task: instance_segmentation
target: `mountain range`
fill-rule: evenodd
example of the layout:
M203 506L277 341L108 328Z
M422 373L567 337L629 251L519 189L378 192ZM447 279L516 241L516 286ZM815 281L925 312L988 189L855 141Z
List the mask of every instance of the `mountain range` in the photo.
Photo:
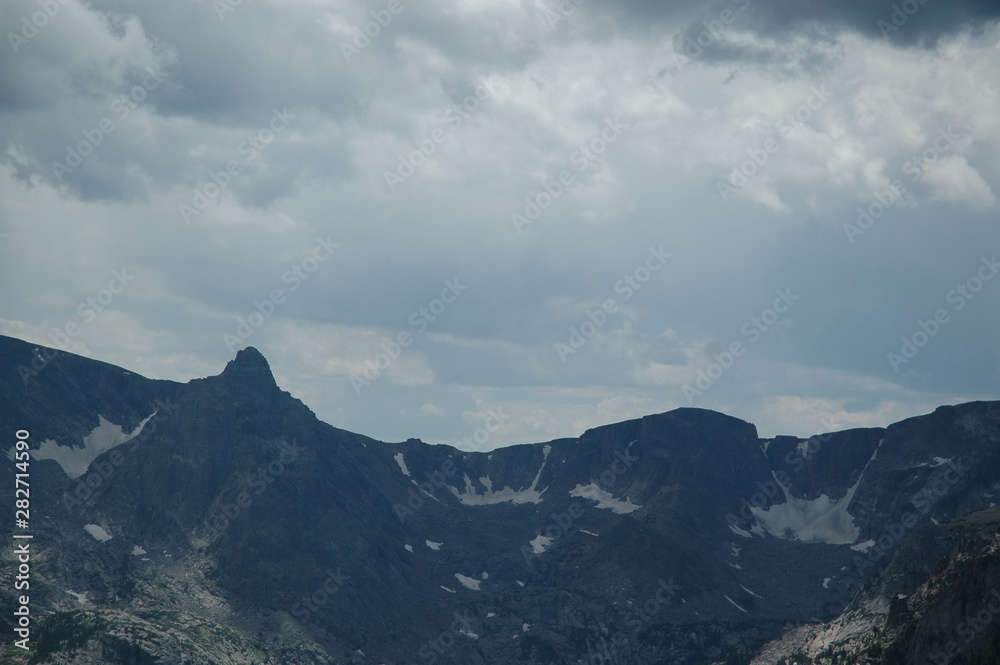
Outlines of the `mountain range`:
M684 408L587 430L578 436L475 453L422 441L384 442L330 426L276 384L265 358L252 346L239 351L219 375L182 383L148 379L123 368L0 336L0 431L5 432L3 471L10 498L19 473L30 475L30 520L2 522L4 580L17 579L20 547L30 544L29 588L0 587L0 660L7 662L143 665L183 663L540 664L953 663L999 663L1000 545L1000 402L978 402L949 406L881 428L854 429L809 437L761 438L752 424L708 409ZM22 607L29 607L27 650L16 644L23 635Z

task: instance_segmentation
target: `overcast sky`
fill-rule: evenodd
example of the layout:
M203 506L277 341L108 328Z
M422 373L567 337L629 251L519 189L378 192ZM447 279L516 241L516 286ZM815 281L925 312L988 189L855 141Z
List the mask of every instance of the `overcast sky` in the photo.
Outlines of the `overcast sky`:
M749 0L654 2L519 0L173 0L169 2L14 0L0 6L0 332L117 364L150 377L184 381L219 373L240 347L254 345L267 357L280 385L333 425L393 442L410 437L478 449L578 435L586 428L693 404L753 421L765 436L884 425L950 403L1000 397L998 193L1000 189L1000 25L996 3Z

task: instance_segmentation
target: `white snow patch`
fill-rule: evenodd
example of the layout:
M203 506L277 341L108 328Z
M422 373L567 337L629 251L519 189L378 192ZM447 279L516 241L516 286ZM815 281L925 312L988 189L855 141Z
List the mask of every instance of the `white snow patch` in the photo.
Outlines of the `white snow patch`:
M766 511L756 507L750 507L760 527L775 537L807 543L851 544L856 541L860 532L848 510L854 495L861 482L868 467L877 456L881 446L881 441L855 483L840 499L832 499L825 494L811 500L792 497L785 486L779 484L785 496L785 503L770 506ZM778 477L772 473L776 483Z
M739 556L742 548L738 548L734 546L732 547L731 548L731 555L737 557Z
M723 593L724 598L740 610L745 613L747 613L747 610L743 608L735 602L730 598L724 594Z
M459 573L455 573L454 576L462 585L471 590L480 591L480 587L481 581L461 574Z
M851 546L852 550L864 553L867 553L870 549L876 545L876 540L868 540L861 543L858 543Z
M519 580L515 582L521 587L524 587L525 585L525 583Z
M80 604L80 605L85 607L89 605L89 600L87 597L87 592L82 593L78 593L67 589L66 593L76 598Z
M548 546L552 543L554 539L550 537L546 537L540 534L530 541L534 554L542 554Z
M580 529L579 531L584 534L592 536L597 537L600 535L586 530Z
M738 564L734 564L730 563L729 565L735 569L741 570L742 569L740 565Z
M833 578L828 577L823 580L822 586L825 590L829 588L829 584L832 579Z
M404 454L401 452L393 456L395 460L399 466L402 473L406 476L410 477L411 475L405 462Z
M527 623L523 623L522 626L522 632L526 632L529 630L530 626L531 625Z
M954 458L944 458L935 456L933 459L934 464L929 465L933 467L937 467L945 464L951 462Z
M435 551L439 550L443 543L434 542L426 539L425 543L427 547Z
M156 415L156 410L140 422L132 432L126 434L122 428L99 415L99 425L83 439L84 447L60 445L55 440L48 439L42 442L37 450L31 451L31 456L37 460L51 459L56 461L70 478L76 478L84 474L90 465L98 456L138 435L149 420ZM7 455L13 460L14 449Z
M618 514L625 514L630 513L642 507L633 503L626 497L624 501L615 498L608 491L601 489L593 482L585 486L578 484L574 489L569 492L570 496L587 498L597 502L596 508L609 509Z
M492 612L488 612L486 615L487 618L491 618L496 615Z
M485 580L488 579L489 575L487 571L486 573L485 570L481 575L481 579Z
M83 527L87 532L100 542L105 542L113 538L105 529L95 524L88 524Z
M450 593L458 593L454 590L449 588L442 585L439 587Z
M459 631L459 632L464 635L472 639L477 640L479 639L479 635L464 628Z
M138 545L134 545L133 549L131 553L134 556L138 556L145 555L147 552L142 547Z
M537 504L542 501L542 495L548 488L537 491L537 486L551 450L551 445L545 445L543 449L543 461L530 486L524 489L516 490L508 486L494 492L492 482L488 476L478 479L487 490L482 494L478 494L467 474L464 476L465 490L461 493L456 487L446 486L464 505L489 505L507 502L517 504L532 503Z
M411 553L414 551L411 545L409 544L405 544L404 547L405 550Z
M730 529L736 534L746 538L751 538L754 536L750 533L730 523Z
M752 596L763 599L760 595L752 591L746 587L742 585L740 585L742 589Z

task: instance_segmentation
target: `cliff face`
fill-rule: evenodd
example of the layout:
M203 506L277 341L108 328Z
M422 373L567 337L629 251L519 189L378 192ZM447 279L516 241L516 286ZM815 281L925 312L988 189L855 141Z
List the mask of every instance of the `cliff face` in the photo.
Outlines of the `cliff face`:
M829 623L801 627L768 645L752 663L759 665L789 664L810 665L982 665L1000 662L1000 510L992 509L917 530L905 540L886 567L862 587L841 616Z
M413 440L390 444L331 427L277 386L264 357L246 348L219 375L182 384L148 380L112 366L62 353L25 382L19 369L44 351L0 337L0 423L10 431L23 428L32 432L33 541L39 552L31 588L41 662L241 662L221 650L280 662L439 663L744 662L761 644L796 626L835 619L853 598L866 597L884 617L893 593L913 594L939 559L955 553L952 540L914 537L922 527L992 505L1000 466L1000 404L983 402L945 408L889 427L830 433L821 437L760 439L753 424L702 409L682 409L588 430L578 437L475 453ZM1 622L9 622L14 599L0 588ZM183 657L169 655L170 643L184 642Z
M968 541L956 556L941 561L934 570L929 580L888 614L883 665L902 665L912 663L926 663L934 665L986 665L1000 662L1000 510L973 515L946 526L957 537L967 537Z

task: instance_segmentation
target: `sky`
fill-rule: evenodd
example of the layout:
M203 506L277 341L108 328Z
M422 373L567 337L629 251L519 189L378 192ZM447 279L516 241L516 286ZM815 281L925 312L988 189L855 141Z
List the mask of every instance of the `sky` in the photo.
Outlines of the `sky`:
M413 437L475 451L578 435L588 428L688 406L717 410L753 422L763 437L885 425L951 403L998 398L1000 122L1000 4L979 2L738 0L604 2L597 0L174 0L170 2L11 0L0 12L0 333L112 363L149 377L183 381L216 374L246 345L264 353L279 384L332 425L391 442Z

